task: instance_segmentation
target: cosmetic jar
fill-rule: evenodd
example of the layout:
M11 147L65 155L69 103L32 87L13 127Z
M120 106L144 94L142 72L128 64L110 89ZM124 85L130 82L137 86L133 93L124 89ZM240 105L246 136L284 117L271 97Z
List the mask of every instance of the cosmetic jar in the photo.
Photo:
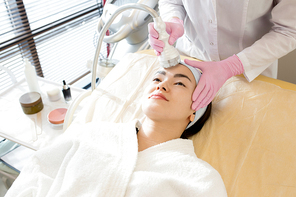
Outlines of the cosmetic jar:
M24 113L27 114L34 114L40 112L43 108L44 107L41 96L38 92L28 92L30 93L26 93L20 97L19 101L23 110Z
M47 90L47 95L50 101L55 102L53 101L58 101L61 97L60 89L55 87L53 87Z
M97 69L97 75L100 79L104 79L108 74L116 65L119 62L113 59L109 60L111 59L101 59L99 63Z
M64 120L67 110L66 108L58 108L53 110L48 114L48 116L47 117L49 122L50 122L52 127L55 129L62 129L63 127Z

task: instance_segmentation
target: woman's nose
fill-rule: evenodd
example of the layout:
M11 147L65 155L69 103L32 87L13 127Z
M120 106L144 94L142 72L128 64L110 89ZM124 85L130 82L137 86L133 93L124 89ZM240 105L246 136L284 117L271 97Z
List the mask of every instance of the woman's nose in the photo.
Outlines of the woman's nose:
M162 90L167 91L167 88L163 85L165 84L161 83L157 86L157 90L161 90L160 89Z

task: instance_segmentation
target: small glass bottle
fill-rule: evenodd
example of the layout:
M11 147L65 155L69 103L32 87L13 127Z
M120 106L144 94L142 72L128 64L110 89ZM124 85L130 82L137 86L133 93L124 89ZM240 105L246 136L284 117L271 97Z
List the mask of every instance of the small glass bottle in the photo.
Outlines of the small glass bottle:
M63 90L62 90L64 98L66 102L67 103L72 100L70 87L66 84L65 80L63 80Z

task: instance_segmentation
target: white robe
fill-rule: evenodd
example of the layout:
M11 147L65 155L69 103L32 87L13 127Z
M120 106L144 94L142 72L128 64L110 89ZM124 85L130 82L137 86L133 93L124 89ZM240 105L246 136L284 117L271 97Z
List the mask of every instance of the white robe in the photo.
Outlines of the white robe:
M197 158L194 152L193 144L192 140L176 139L148 148L138 153L138 157L136 165L126 192L126 196L137 196L146 197L150 196L167 197L173 197L182 196L191 197L202 196L206 197L217 196L222 197L227 195L225 187L220 175L214 168L204 161Z
M170 141L155 146L138 153L138 145L136 129L140 125L138 121L134 121L129 123L108 123L104 122L96 123L90 123L82 125L76 124L72 124L69 128L53 145L38 151L32 159L31 163L25 167L8 192L6 196L56 196L69 196L73 197L90 196L201 196L226 196L226 192L224 184L218 172L205 162L195 157L192 141L180 139Z

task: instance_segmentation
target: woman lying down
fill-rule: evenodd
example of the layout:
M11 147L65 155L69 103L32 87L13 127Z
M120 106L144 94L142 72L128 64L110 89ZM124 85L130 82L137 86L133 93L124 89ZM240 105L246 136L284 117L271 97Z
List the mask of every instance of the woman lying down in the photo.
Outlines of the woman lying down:
M129 196L141 197L150 196L162 196L166 197L181 196L227 196L224 184L218 172L207 163L197 158L194 152L193 142L186 138L198 132L210 114L211 105L196 112L191 109L192 102L191 97L201 74L194 68L180 64L174 67L159 70L154 76L143 97L142 108L146 118L141 122L137 120L129 123L108 123L104 122L88 123L84 125L71 125L67 131L51 146L36 152L30 164L25 167L8 192L6 196L56 196L72 197L77 196L102 196L106 197Z

